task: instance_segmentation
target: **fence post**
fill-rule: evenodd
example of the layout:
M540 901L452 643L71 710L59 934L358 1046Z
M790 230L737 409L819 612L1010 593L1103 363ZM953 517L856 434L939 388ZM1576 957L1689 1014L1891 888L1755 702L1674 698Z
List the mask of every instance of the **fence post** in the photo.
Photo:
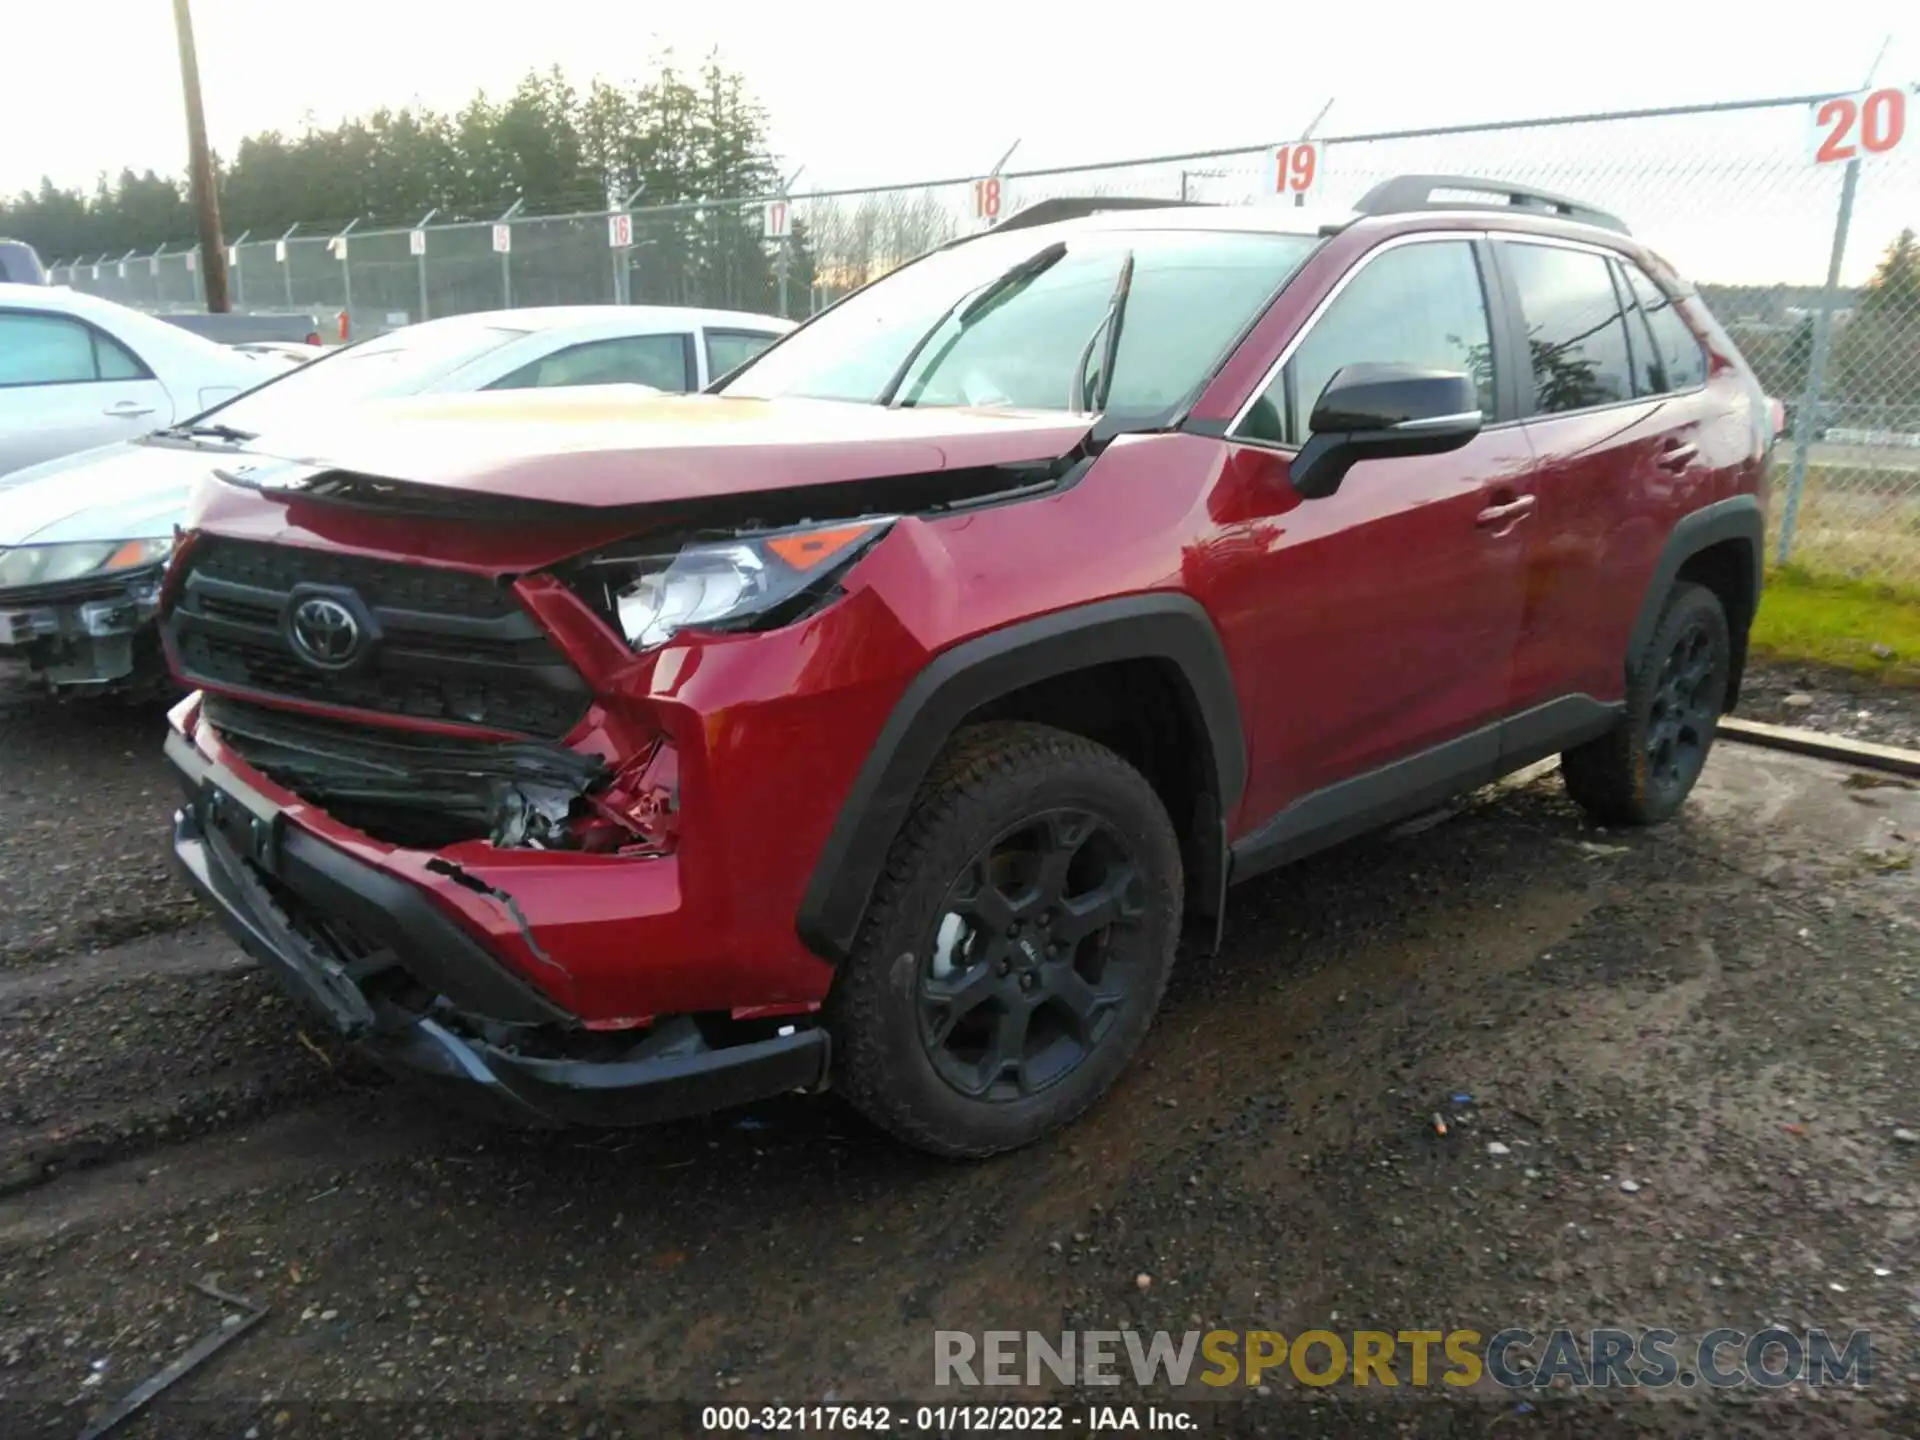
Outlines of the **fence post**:
M342 269L343 291L343 312L346 316L350 334L353 328L352 309L351 269L349 255L351 247L348 237L358 223L358 216L348 223L336 238L339 245L339 259Z
M229 245L230 263L229 268L233 284L233 303L236 310L245 310L243 279L241 264L243 247L251 233L249 228Z
M510 261L511 257L511 248L509 242L509 248L500 252L503 293L503 309L513 308ZM516 200L495 224L509 224L512 220L524 207L524 198Z
M786 178L781 187L780 198L786 210L786 233L779 238L779 250L776 258L778 315L783 319L790 319L788 304L792 252L791 233L793 219L791 209L791 194L793 186L806 167L802 165Z
M291 272L291 256L290 241L302 222L295 221L279 239L275 248L285 257L281 260L287 309L291 311L294 307L293 279Z
M629 216L629 246L609 248L613 256L615 304L628 305L633 303L631 285L631 259L638 242L634 238L631 227L631 214L634 206L644 196L647 186L646 177L638 177L634 189L622 197L619 203L619 212Z
M1795 446L1775 560L1784 565L1790 558L1805 481L1831 342L1833 315L1838 299L1840 277L1856 192L1860 162L1856 157L1845 166L1827 275L1815 315L1813 341L1806 383L1795 428Z
M419 318L424 321L430 318L429 292L428 284L426 246L429 238L426 234L426 227L438 213L440 207L435 206L412 228L422 233L422 249L416 257L420 309Z

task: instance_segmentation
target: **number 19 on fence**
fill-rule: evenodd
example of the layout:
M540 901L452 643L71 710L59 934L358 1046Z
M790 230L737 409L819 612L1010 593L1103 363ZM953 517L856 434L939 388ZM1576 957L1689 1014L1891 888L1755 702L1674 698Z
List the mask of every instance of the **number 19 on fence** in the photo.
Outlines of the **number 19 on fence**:
M1302 195L1311 189L1317 177L1320 146L1314 142L1302 141L1279 146L1274 152L1275 193Z

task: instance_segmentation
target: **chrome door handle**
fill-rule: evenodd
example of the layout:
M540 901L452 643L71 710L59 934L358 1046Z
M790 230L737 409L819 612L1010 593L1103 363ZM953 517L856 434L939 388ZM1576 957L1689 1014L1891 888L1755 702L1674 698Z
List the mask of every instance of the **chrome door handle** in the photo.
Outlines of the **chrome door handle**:
M102 411L103 415L116 418L138 418L154 414L155 407L138 405L133 402L121 402Z
M1663 448L1656 462L1660 468L1675 471L1683 470L1698 454L1697 446L1691 443L1671 444Z
M1517 520L1527 515L1536 507L1536 497L1528 495L1519 497L1509 502L1488 506L1476 515L1476 525L1485 528L1497 527L1511 520Z

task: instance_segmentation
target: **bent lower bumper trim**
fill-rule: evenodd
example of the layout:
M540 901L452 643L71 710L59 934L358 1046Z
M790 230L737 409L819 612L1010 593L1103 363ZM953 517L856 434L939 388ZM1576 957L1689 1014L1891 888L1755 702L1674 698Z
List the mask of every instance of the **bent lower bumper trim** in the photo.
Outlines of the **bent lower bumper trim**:
M816 1027L733 1045L685 1047L643 1058L580 1060L524 1054L459 1032L456 1021L402 1012L368 998L347 967L303 933L279 906L241 848L257 837L271 853L276 882L309 905L347 905L357 922L385 921L375 933L390 943L406 940L404 962L418 980L422 969L461 975L470 994L477 983L504 1010L514 994L492 990L474 976L476 963L497 981L514 984L480 948L406 883L373 870L298 828L284 824L272 804L211 763L176 733L167 746L191 798L175 816L172 848L179 871L244 949L270 969L285 989L389 1070L438 1090L457 1104L522 1126L629 1125L667 1121L824 1084L828 1073L828 1036ZM524 990L528 1028L580 1023ZM244 823L236 830L230 814L238 806Z

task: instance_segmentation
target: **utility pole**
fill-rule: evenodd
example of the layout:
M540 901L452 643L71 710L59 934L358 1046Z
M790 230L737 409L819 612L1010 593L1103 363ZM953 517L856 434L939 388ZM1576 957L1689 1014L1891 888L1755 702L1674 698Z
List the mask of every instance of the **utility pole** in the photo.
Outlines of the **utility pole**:
M197 61L188 0L173 0L189 138L191 198L197 217L207 310L213 314L230 311L227 258L222 236L215 176L207 139Z

